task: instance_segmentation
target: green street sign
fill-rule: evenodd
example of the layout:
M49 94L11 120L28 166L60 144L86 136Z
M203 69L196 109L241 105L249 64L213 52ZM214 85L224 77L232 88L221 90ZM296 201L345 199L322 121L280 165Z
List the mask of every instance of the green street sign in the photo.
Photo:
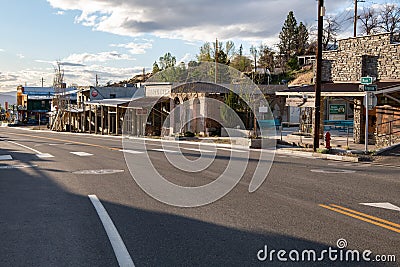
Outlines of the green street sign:
M364 91L377 91L377 85L364 85Z
M364 85L368 85L372 84L373 80L373 78L371 77L362 77L360 83Z

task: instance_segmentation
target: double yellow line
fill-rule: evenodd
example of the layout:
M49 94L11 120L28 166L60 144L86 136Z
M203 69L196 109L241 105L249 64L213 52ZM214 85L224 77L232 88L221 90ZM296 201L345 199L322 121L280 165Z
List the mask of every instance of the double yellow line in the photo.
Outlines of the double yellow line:
M360 212L344 207L337 205L333 204L327 205L319 204L320 207L339 213L356 219L376 225L389 230L393 231L397 233L400 233L400 224L394 223L377 217Z

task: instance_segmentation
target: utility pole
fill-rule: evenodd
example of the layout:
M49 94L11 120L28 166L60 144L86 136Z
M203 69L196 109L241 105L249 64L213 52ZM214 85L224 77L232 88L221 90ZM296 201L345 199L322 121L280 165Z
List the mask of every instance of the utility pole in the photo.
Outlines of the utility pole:
M357 29L358 13L358 2L366 2L363 0L354 0L354 25L353 25L354 27L353 32L354 30L354 35L352 36L356 37L357 35Z
M41 86L43 89L44 85L44 78L42 76L41 81Z
M98 76L96 73L95 80L96 78L95 82L95 86L98 87Z
M217 84L217 80L218 66L218 40L216 37L215 53L215 84Z
M318 30L317 47L316 70L315 96L315 111L314 130L313 149L315 153L318 147L319 149L320 122L321 118L321 92L322 70L322 52L323 30L323 17L325 14L324 0L318 0Z
M354 0L354 35L352 36L356 37L357 35L357 27L358 13L357 15L358 7L358 0Z

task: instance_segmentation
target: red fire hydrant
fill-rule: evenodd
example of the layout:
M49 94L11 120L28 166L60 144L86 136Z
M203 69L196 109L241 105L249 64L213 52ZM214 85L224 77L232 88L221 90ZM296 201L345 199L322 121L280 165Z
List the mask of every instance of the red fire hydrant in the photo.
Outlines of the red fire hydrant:
M325 145L326 143L325 147L328 149L331 149L331 142L330 144L331 140L331 136L330 132L326 132L325 137Z

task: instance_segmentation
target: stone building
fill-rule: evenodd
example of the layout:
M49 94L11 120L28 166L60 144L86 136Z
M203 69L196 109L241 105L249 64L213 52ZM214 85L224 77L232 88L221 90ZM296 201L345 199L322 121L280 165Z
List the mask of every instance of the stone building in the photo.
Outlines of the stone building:
M322 82L335 82L358 83L362 77L370 76L375 78L379 81L400 81L400 43L399 34L382 33L382 34L371 35L344 39L338 41L338 49L336 50L323 52L323 68Z
M397 110L400 106L400 34L383 33L372 35L343 39L338 41L337 50L323 51L322 80L322 110L323 114L321 124L339 124L351 127L355 143L365 142L365 113L364 98L366 94L360 84L361 77L372 77L377 89L373 94L377 97L377 107L372 109L368 112L370 120L369 127L369 142L383 145L395 140L400 139L400 118ZM290 98L314 98L314 86L305 86L282 91L276 94ZM311 108L307 107L300 113ZM312 114L313 111L305 113Z

